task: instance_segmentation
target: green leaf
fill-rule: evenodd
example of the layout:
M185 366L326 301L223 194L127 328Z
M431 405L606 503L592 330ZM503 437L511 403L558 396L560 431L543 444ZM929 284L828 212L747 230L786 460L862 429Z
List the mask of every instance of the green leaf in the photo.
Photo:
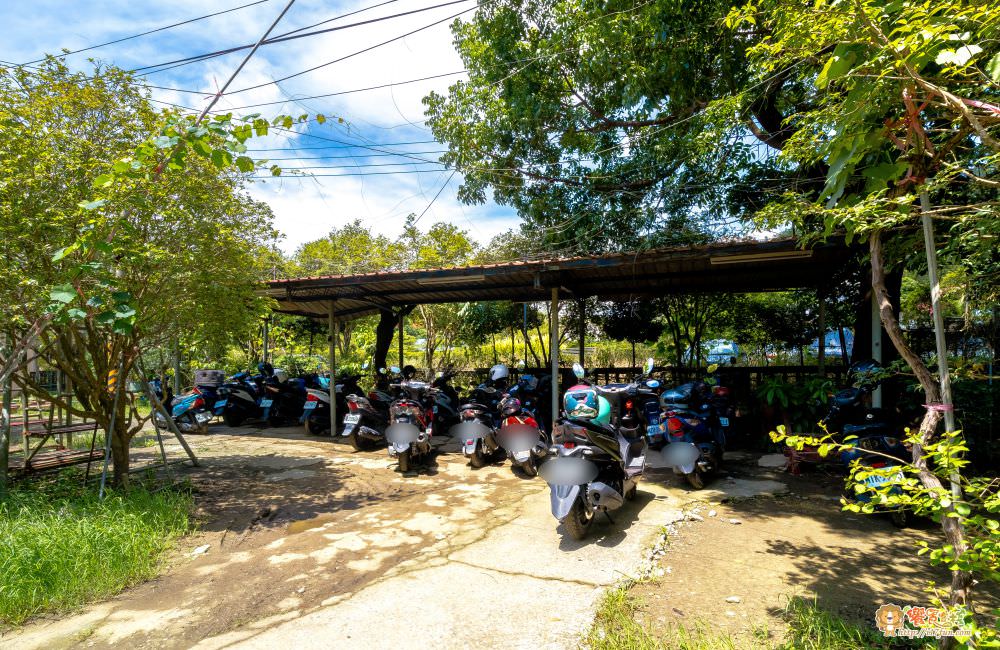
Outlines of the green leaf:
M51 258L53 262L57 262L63 259L70 254L76 250L77 246L78 245L74 244L69 246L62 248L55 252Z
M236 159L236 164L238 168L241 172L252 172L255 168L254 161L250 158L245 156L241 156Z
M281 176L282 172L282 169L277 165L272 165L270 169L271 174L276 177Z
M965 503L961 502L955 502L954 510L963 516L967 516L971 513L971 509L969 505Z
M199 139L192 141L192 147L197 154L203 157L207 158L212 155L212 148L206 141Z
M835 50L834 54L829 58L816 79L816 86L821 89L825 89L828 86L829 82L844 76L851 70L857 58L856 53L839 45Z
M85 310L79 308L71 308L66 312L67 316L73 319L81 319L86 317L87 313Z
M232 155L227 151L223 149L215 149L210 156L213 163L217 168L222 169L229 167L232 163Z
M99 199L94 201L86 202L81 202L76 205L81 208L85 210L91 211L97 209L101 207L107 203L107 199Z
M99 189L107 187L111 185L114 179L113 174L102 174L94 179L92 186L95 188Z
M985 70L990 77L995 82L1000 83L1000 52L996 53L986 65Z
M153 140L153 145L160 149L163 149L171 147L177 142L177 137L159 136Z
M317 114L316 116L316 120L318 124L323 124L327 121L325 115L321 114Z
M125 304L132 300L132 295L128 292L122 291L112 292L112 298L116 303L121 304Z
M73 301L77 296L76 289L70 284L62 284L51 288L50 293L50 299L56 302L67 304Z

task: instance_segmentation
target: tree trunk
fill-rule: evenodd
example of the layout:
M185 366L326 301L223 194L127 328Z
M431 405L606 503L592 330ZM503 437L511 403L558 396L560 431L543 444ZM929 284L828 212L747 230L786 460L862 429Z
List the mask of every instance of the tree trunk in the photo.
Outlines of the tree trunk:
M916 376L924 391L927 404L939 404L941 397L937 382L918 354L910 348L899 325L886 283L881 235L877 230L871 237L870 244L872 275L872 287L879 308L880 318L884 328L895 348ZM925 488L932 490L946 490L940 479L930 471L923 453L924 446L934 438L942 416L940 411L928 407L919 428L919 443L912 446L913 463ZM964 605L971 609L971 591L973 583L971 572L953 569L949 602L951 606ZM942 516L941 523L943 533L957 557L967 550L964 527L958 517ZM954 647L954 638L943 637L938 646L944 648ZM946 514L954 512L954 503L946 509Z
M631 367L635 368L636 364L636 345L635 341L631 341Z
M387 357L395 335L400 315L406 316L414 309L411 305L394 312L389 309L381 310L379 321L376 327L376 342L373 357L373 361L376 371L387 367Z
M841 348L841 357L842 365L846 368L849 364L849 358L847 350L846 336L843 325L838 325L838 331Z

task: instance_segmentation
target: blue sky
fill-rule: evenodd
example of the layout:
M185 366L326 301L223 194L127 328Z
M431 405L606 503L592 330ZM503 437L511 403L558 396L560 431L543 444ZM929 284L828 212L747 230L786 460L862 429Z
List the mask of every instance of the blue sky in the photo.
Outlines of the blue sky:
M270 82L421 28L475 6L469 0L432 10L260 48L216 108L234 108L261 103L284 103L234 111L238 114L260 112L264 115L318 113L346 120L295 128L305 135L267 137L251 146L268 150L254 155L280 160L284 167L337 166L341 169L313 169L314 178L271 180L253 185L252 195L271 204L284 239L278 244L289 253L302 243L322 236L332 228L357 218L381 233L396 235L408 213L422 213L440 190L441 194L420 221L423 228L437 221L453 222L481 242L519 222L513 211L495 205L465 206L455 198L461 177L439 167L391 154L407 152L420 159L434 160L442 149L425 126L421 98L433 90L443 92L464 74L329 98L305 100L299 98L388 84L463 70L454 48L448 20L390 44L276 84ZM246 4L254 0L177 0L167 3L136 0L73 1L0 2L0 60L24 63L65 48L74 50ZM288 0L266 0L254 6L68 57L71 66L85 68L88 56L129 69L255 42L283 9ZM243 59L244 51L148 75L147 83L177 90L150 89L154 99L200 109ZM272 34L287 32L378 4L385 4L316 28L324 29L441 4L449 0L360 0L355 2L297 0Z

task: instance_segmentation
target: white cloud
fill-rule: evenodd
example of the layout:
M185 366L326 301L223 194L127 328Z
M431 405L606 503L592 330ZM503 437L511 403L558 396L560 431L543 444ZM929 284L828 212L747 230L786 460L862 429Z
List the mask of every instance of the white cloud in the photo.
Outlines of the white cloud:
M449 20L401 40L278 84L268 82L346 55L442 19L474 5L471 1L363 26L260 48L229 89L233 91L268 84L223 98L216 107L225 108L290 99L397 82L460 70L463 64L453 48ZM357 217L387 235L397 235L407 214L423 212L451 172L274 180L253 185L252 195L272 205L278 228L286 235L281 247L287 251ZM236 6L250 0L176 0L170 3L138 3L127 0L37 0L31 3L1 3L0 22L7 33L0 47L0 60L26 61L64 47L75 49ZM315 113L344 118L347 124L309 125L308 132L321 137L372 145L433 139L424 125L422 98L432 90L443 92L460 77L448 77L403 86L253 109L265 115ZM284 6L285 0L274 1L93 51L87 54L126 67L142 66L256 41ZM154 89L155 99L203 109L209 96L226 80L246 53L242 52L148 76L150 84L205 91L205 96ZM518 222L510 210L493 205L463 206L455 197L460 178L456 176L422 219L421 226L440 221L452 222L483 242ZM377 0L339 2L299 0L274 32L285 32L374 4ZM366 149L275 151L267 157L355 155L355 160L283 161L284 166L407 163L407 158L365 158ZM318 28L341 25L431 6L445 0L400 0ZM275 134L252 143L253 148L319 147L334 144L312 137ZM440 144L384 148L396 151L430 151ZM72 64L87 67L85 55L71 57ZM409 170L408 166L363 169L370 171ZM353 172L345 170L316 170L316 174Z

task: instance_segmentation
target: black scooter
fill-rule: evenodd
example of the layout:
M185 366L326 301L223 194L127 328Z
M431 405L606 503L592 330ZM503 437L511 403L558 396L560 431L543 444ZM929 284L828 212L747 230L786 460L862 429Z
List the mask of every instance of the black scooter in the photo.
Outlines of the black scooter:
M638 393L640 389L638 381L623 388L594 386L584 381L584 368L574 363L574 373L581 383L567 391L563 398L564 414L553 430L553 445L548 458L538 472L549 485L552 514L563 526L566 533L575 540L584 539L598 511L607 514L623 506L625 501L635 498L639 481L645 469L646 439L643 430L623 427L622 419L612 421L613 406L612 401ZM653 361L648 359L646 373L652 369Z

